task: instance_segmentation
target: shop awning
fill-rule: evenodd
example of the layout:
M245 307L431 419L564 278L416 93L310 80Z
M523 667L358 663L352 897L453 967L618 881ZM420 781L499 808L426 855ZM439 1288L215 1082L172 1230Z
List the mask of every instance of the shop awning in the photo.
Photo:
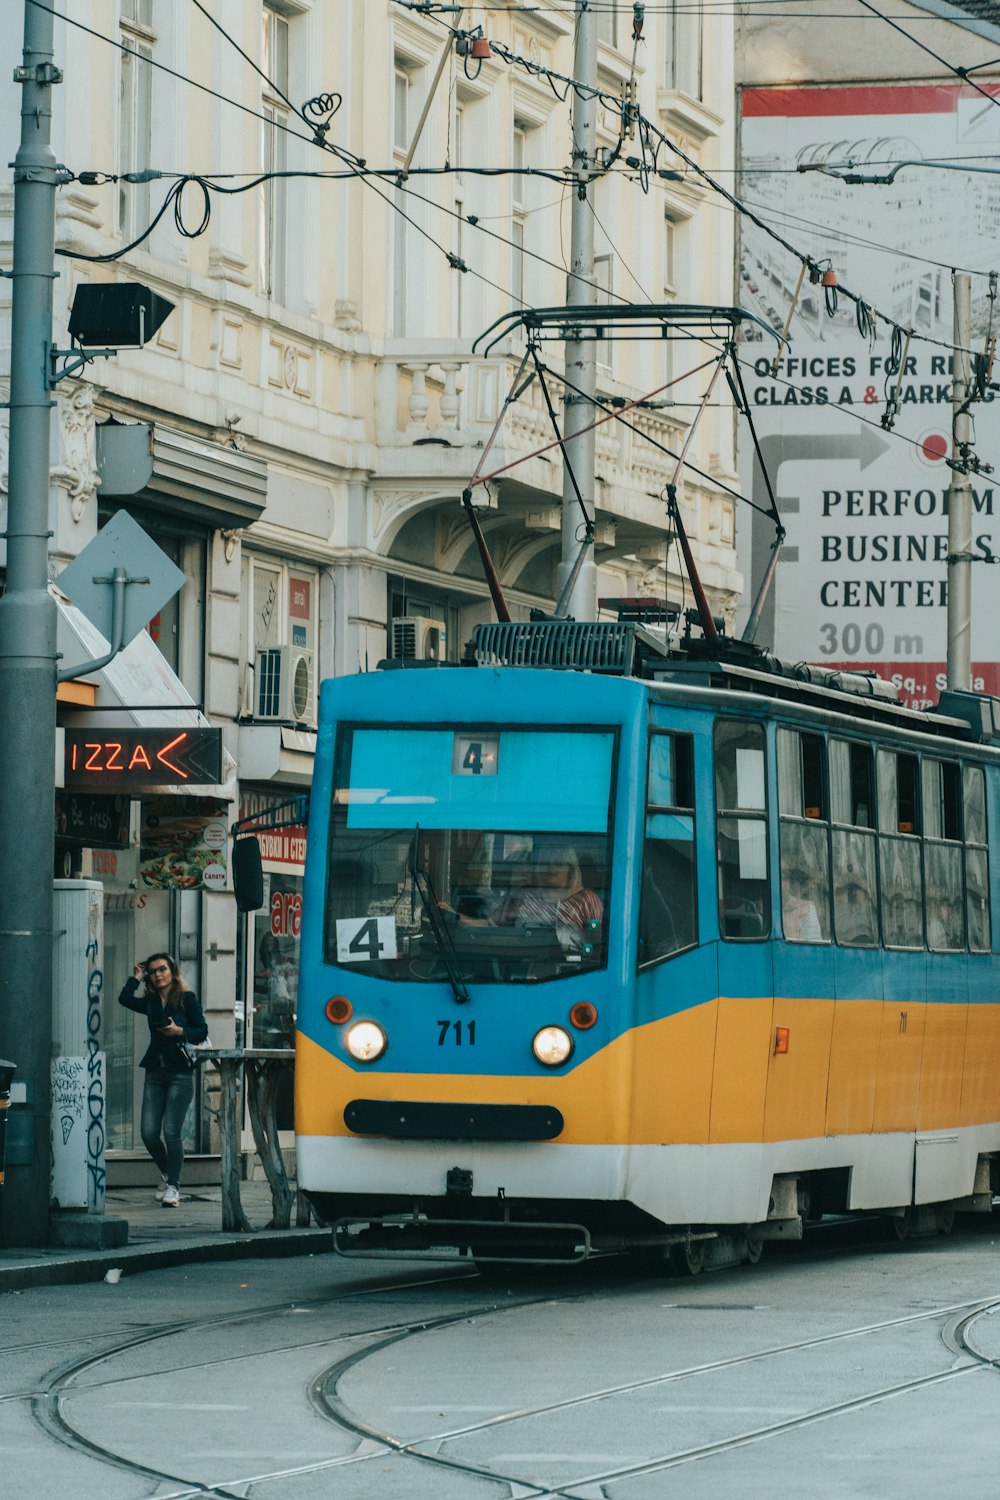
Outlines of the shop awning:
M209 721L147 633L143 630L104 667L81 674L80 681L93 685L95 697L93 707L62 706L65 723L77 728L92 725L103 732L111 724L141 728L209 726ZM58 608L57 647L61 657L60 669L98 659L111 649L102 634L55 586L50 586ZM223 749L224 774L222 784L157 788L157 795L194 792L198 795L235 801L237 766L230 753Z

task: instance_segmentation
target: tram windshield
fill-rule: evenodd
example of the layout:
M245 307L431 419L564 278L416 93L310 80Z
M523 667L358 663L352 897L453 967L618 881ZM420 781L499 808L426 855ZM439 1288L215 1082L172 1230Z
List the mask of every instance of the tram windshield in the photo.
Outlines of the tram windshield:
M342 728L338 744L328 868L325 943L326 961L391 980L531 983L605 966L609 908L611 793L616 734L604 729L416 728Z

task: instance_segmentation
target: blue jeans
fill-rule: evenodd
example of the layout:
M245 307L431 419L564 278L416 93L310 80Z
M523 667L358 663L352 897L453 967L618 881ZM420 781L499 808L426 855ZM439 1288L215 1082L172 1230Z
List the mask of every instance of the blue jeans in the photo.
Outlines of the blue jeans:
M146 1068L140 1128L143 1143L160 1171L174 1187L179 1186L183 1157L183 1127L185 1118L193 1097L194 1085L193 1071L182 1073L162 1068Z

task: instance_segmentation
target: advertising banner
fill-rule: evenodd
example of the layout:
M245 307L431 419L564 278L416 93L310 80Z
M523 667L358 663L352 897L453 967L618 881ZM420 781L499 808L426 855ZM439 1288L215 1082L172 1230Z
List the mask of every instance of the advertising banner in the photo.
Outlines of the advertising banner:
M747 89L742 98L740 196L763 220L904 330L914 330L898 380L886 367L905 350L882 321L873 339L859 326L855 303L807 279L775 375L771 367L778 346L759 329L740 349L749 402L787 538L757 639L783 659L854 671L874 670L896 682L905 703L933 705L945 683L951 423L953 312L951 266L973 274L973 349L983 351L990 335L1000 333L1000 315L987 273L999 261L1000 177L968 170L1000 149L1000 109L961 84L892 85ZM991 624L992 558L1000 552L1000 475L973 474L972 687L1000 693L1000 647ZM741 222L741 305L780 333L795 292L800 263L746 217ZM739 548L749 605L768 560L775 530L768 519L746 508L739 516ZM999 406L989 390L972 409L974 451L984 463L998 462ZM763 473L745 431L740 433L744 493L767 508ZM898 162L907 162L891 183L847 185L823 169L885 177ZM891 432L881 425L889 401L898 405ZM958 170L927 167L926 161L947 161Z
M144 800L142 805L140 873L144 885L158 889L195 889L224 890L227 886L227 845L226 804L212 799L164 797Z

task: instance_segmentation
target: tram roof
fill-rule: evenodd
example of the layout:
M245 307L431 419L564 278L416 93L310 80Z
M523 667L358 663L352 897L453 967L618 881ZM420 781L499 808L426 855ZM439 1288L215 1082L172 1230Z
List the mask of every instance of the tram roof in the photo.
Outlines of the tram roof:
M712 642L700 636L672 637L667 629L652 629L637 619L599 622L545 621L487 623L475 627L470 656L476 665L567 670L636 678L652 683L756 695L804 708L842 714L874 724L1000 748L1000 699L969 691L945 689L933 710L916 710L901 704L895 684L874 674L835 671L803 662L785 663L755 645L719 634Z

